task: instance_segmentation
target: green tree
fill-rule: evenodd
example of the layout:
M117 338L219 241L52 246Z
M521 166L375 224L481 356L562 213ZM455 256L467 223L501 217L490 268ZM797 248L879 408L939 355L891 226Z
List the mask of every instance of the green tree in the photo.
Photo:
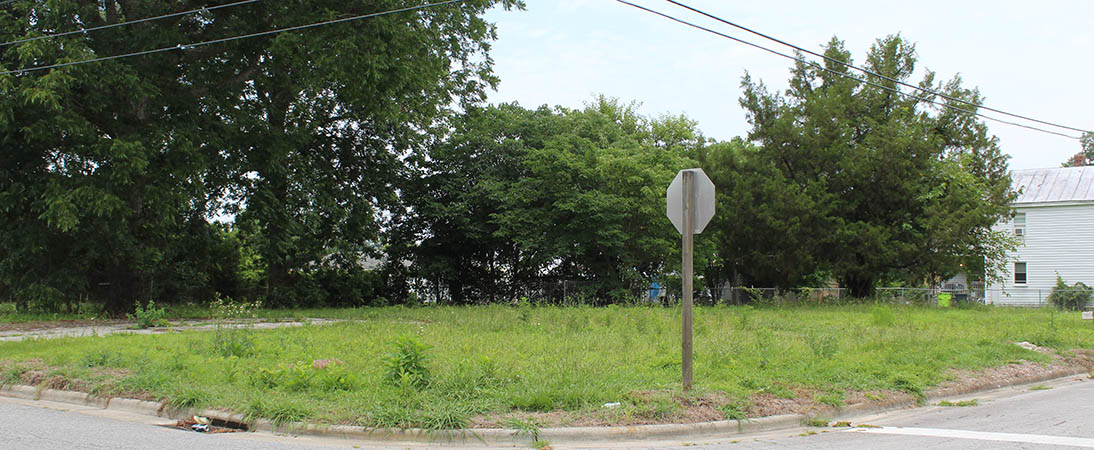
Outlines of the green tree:
M1080 139L1081 151L1073 156L1062 164L1063 167L1071 167L1084 166L1094 164L1094 133L1084 133Z
M399 227L402 243L420 276L430 281L439 296L460 303L514 298L521 289L538 282L581 281L580 292L603 301L630 297L644 290L651 280L673 270L673 254L678 261L679 238L664 215L664 189L678 170L696 165L687 155L696 153L704 141L693 122L683 117L646 118L637 113L635 106L600 97L581 110L539 108L531 111L511 103L470 110L457 121L449 137L431 148L428 159L422 162L422 180L405 190L408 214Z
M769 189L794 199L793 207L775 207L772 231L781 235L810 235L800 243L816 260L816 268L829 269L855 296L870 296L876 281L897 278L931 280L956 271L962 258L999 254L1006 241L995 237L990 226L1008 215L1012 195L1005 157L984 124L966 112L937 108L926 101L951 102L938 96L918 93L907 97L843 76L851 69L834 62L824 62L824 70L799 59L784 95L772 93L746 75L741 84L745 91L741 101L752 127L749 138L760 145L753 162L773 165L772 183L784 185ZM897 35L876 41L866 56L865 68L894 80L907 81L915 70L915 47ZM929 71L918 85L976 105L982 101L978 91L962 88L960 78L936 85L934 73ZM827 57L850 63L852 59L839 40L831 40L824 51ZM869 82L893 89L900 87L888 79L867 75ZM976 110L972 106L957 104L961 109Z
M5 153L0 191L6 221L2 278L16 292L49 292L68 299L90 293L112 313L131 308L136 299L153 296L157 281L172 276L172 242L203 228L216 184L216 172L208 169L219 159L196 135L216 128L212 117L201 114L200 96L194 95L189 69L178 52L0 76L0 127ZM173 45L191 38L222 34L230 30L230 24L206 24L207 30L195 30L198 19L172 27L137 25L109 31L25 42L0 48L0 66L4 71L134 51L135 42L143 46ZM162 13L171 6L163 3L62 0L53 2L13 2L0 11L0 39L5 41L115 23Z
M378 242L381 212L395 205L394 187L405 172L401 158L424 149L455 106L469 106L483 99L486 88L496 83L487 53L495 28L480 17L491 5L520 6L513 0L478 0L318 29L305 33L285 33L250 46L242 58L255 67L247 92L237 107L224 113L227 121L241 124L229 150L237 174L235 186L247 209L239 218L257 230L254 243L266 265L266 296L272 305L299 304L299 294L293 290L297 275L306 273L318 261L349 269ZM262 26L272 27L289 18L291 23L310 23L373 11L394 9L417 4L405 1L363 2L310 1L307 9L293 3L270 4Z
M187 273L188 241L207 234L206 222L215 215L240 212L240 224L258 231L246 234L265 264L266 292L274 304L291 304L294 276L324 262L353 265L377 236L382 209L395 198L392 179L402 174L401 157L420 150L454 108L483 100L485 89L495 83L487 51L496 31L480 17L492 5L522 6L518 0L479 0L192 48L188 44L420 5L406 0L358 1L311 0L257 3L52 39L35 40L0 48L0 71L177 46L179 50L46 70L0 75L0 142L6 151L0 172L0 208L4 213L0 282L11 292L48 292L55 297L90 292L110 310L128 309L139 298L156 296L164 280ZM47 2L18 1L0 6L0 38L4 41L112 24L220 3L199 1L163 2L59 0Z
M397 226L387 247L389 255L412 262L419 279L427 280L428 285L420 287L429 290L434 298L447 298L451 303L460 304L516 298L520 287L539 278L538 268L529 262L531 254L522 251L513 239L501 232L496 216L504 211L502 203L507 186L529 175L521 162L530 148L542 148L544 142L561 131L562 118L546 106L530 111L513 103L470 108L453 121L452 131L447 138L432 145L426 157L413 159L419 173L408 178L402 189L406 213L397 218Z
M806 277L819 269L823 262L815 255L816 230L822 225L822 215L815 212L824 207L789 182L773 161L765 158L756 146L738 138L728 142L717 143L704 148L700 157L701 165L716 184L716 214L704 234L710 234L716 248L716 256L704 271L705 277L717 286L727 281L737 285L789 288L807 284Z
M670 270L673 252L678 255L678 235L664 216L664 189L679 170L696 164L688 157L702 141L692 122L680 117L665 117L651 121L638 114L635 106L600 97L581 111L559 110L564 119L561 133L546 141L542 148L530 148L521 162L529 175L509 185L501 201L505 211L497 215L501 233L511 237L543 275L552 279L583 280L589 283L592 294L599 298L622 298L642 291L651 279Z

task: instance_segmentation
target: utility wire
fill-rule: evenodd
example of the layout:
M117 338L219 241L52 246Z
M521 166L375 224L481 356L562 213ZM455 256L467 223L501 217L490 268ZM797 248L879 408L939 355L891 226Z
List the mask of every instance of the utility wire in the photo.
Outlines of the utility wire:
M911 98L997 122L1077 140L1081 138L1063 133L996 118L955 106L951 104L938 101L908 93L861 78L841 72L834 71L812 61L807 60L802 57L796 57L732 36L644 7L625 0L615 0L618 2L673 21L694 28L725 38L780 56L809 65L813 67L842 77L849 78L874 87L895 93L899 95Z
M946 99L1000 114L1042 124L1084 133L1092 133L1092 131L1049 122L1026 116L1008 112L982 105L977 105L971 102L958 98L951 97L939 92L913 85L851 64L801 47L724 19L674 0L665 0L668 2L691 11L758 36L794 49L844 66L895 83L923 92L938 96Z
M245 0L238 2L215 6L207 7L153 17L111 24L90 28L23 39L4 43L0 43L0 47L41 40L95 31L157 20L208 11L251 3L259 1L260 0Z
M193 48L232 41L275 34L283 32L294 31L315 27L399 13L462 2L463 0L450 0L446 1L386 11L355 16L327 21L237 36L200 42L192 44L179 44L174 46L91 59L41 66L37 66L14 70L0 72L0 75L18 74L55 68L64 67L144 55L177 50L187 50Z

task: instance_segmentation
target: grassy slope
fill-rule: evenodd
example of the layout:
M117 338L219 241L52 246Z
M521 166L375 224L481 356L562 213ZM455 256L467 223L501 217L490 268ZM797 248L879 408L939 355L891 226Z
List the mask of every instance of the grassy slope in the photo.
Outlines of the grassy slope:
M86 387L99 394L147 394L186 406L222 407L276 420L309 420L377 426L462 427L472 416L527 411L594 411L607 402L623 402L622 413L653 417L673 415L675 404L663 397L643 395L641 391L679 391L679 310L656 308L520 308L489 306L461 308L397 308L295 312L306 316L333 316L360 320L328 326L242 332L235 340L253 340L255 354L239 358L218 355L215 332L186 332L152 336L134 335L0 343L0 360L9 360L0 381L14 382L40 359L56 376L87 381ZM943 310L879 305L781 308L717 307L697 308L695 316L695 377L697 390L732 406L760 391L794 395L787 387L804 386L835 394L837 404L843 390L918 390L944 381L946 368L977 369L1021 360L1048 361L1046 356L1014 346L1014 341L1028 341L1059 349L1094 348L1094 330L1079 321L1078 313L1062 314L1045 310L1009 309ZM425 388L384 384L384 355L392 351L392 340L408 334L429 345L431 383ZM326 369L312 369L313 360L340 359Z

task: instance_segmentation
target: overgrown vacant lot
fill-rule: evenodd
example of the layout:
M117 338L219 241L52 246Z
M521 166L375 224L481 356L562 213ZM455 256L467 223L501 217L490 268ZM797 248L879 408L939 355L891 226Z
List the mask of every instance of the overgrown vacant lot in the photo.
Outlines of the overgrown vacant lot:
M388 427L454 428L484 426L628 424L739 418L825 405L835 407L854 402L917 395L968 370L1058 362L1094 347L1094 327L1079 320L1079 314L1046 310L982 308L946 310L899 306L854 305L780 308L700 307L695 312L695 390L686 394L680 391L680 314L679 309L639 307L437 307L310 311L303 314L349 319L333 325L267 330L227 330L46 340L0 343L0 383L29 383L96 394L166 400L181 407L213 407L278 421L310 421ZM1034 352L1013 344L1024 340L1050 349Z

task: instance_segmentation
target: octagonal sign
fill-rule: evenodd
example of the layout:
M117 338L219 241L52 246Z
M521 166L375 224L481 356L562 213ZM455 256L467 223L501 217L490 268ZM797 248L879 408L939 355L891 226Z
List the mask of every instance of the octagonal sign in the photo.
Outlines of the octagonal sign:
M684 221L683 212L683 182L684 172L692 172L693 188L692 203L694 211L693 222L693 233L701 233L713 217L715 209L715 186L701 168L681 170L671 183L667 190L666 200L668 217L678 231L682 234Z

